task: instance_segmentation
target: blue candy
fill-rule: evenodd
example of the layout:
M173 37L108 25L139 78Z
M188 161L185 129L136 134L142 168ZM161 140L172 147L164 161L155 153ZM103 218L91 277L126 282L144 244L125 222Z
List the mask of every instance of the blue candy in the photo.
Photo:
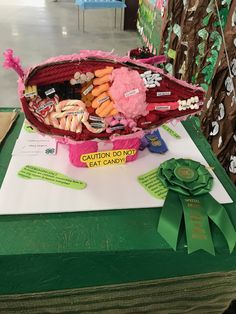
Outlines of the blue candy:
M167 146L165 142L162 138L158 130L154 130L156 131L149 133L145 135L145 138L148 143L147 148L148 146L149 151L153 153L157 153L161 154L167 152L168 150Z

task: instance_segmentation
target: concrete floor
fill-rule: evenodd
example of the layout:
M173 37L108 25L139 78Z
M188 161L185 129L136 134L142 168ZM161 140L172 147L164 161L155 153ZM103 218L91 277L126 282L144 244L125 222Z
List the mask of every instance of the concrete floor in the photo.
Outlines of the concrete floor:
M64 54L76 53L81 49L96 49L110 51L114 49L117 54L124 55L129 49L140 46L138 35L134 32L124 32L114 28L114 10L90 10L86 11L85 20L85 33L78 29L78 12L77 8L74 4L74 0L58 0L58 3L51 0L0 0L0 35L1 65L3 60L2 54L6 48L13 48L15 55L20 57L24 68L38 63L52 56ZM0 66L0 90L1 96L0 107L16 107L20 105L17 95L17 75L11 70L7 70ZM119 25L120 19L120 11L117 15L117 20Z

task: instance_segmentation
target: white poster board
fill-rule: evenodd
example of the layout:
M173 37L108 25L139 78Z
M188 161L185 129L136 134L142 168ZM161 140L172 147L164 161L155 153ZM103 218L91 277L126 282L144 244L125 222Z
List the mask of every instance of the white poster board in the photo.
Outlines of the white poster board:
M34 155L13 155L0 192L0 215L19 214L30 214L71 212L135 208L161 207L163 204L163 200L159 200L151 196L147 192L138 182L137 177L159 166L162 162L171 158L189 158L198 161L207 166L209 166L187 133L182 125L179 122L175 127L168 125L173 129L181 136L181 139L176 139L160 127L160 132L170 151L162 155L150 153L147 149L139 153L138 159L134 162L130 162L124 165L118 165L96 168L77 168L70 164L68 156L68 147L60 144L56 155L47 156L42 154ZM17 176L17 172L26 165L33 165L51 169L78 180L87 182L87 188L83 190L75 190L52 184L48 182L37 180L26 180ZM211 172L214 177L214 185L211 194L219 203L231 203L231 199L216 176ZM27 140L30 135L23 129L18 139L21 143Z

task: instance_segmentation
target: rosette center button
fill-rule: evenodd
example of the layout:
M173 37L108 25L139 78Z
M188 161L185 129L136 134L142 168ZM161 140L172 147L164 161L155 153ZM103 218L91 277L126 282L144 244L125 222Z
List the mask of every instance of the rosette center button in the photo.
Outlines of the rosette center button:
M198 177L197 171L189 167L184 166L180 166L175 168L174 171L175 176L180 180L186 182L190 182L195 181Z

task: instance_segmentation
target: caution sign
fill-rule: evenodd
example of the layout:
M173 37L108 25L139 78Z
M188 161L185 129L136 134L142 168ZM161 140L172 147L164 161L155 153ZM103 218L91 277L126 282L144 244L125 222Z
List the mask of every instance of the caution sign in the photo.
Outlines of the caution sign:
M115 165L124 164L126 163L126 159L127 157L135 155L137 153L136 149L125 149L123 150L118 150L104 151L86 154L81 155L80 161L86 163L89 168L104 166Z

